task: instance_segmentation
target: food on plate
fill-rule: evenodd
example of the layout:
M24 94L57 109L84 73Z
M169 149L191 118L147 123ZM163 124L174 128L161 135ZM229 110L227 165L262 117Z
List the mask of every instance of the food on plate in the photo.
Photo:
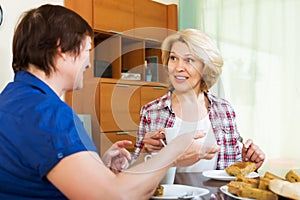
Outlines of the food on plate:
M267 171L266 173L265 171L264 177L270 179L270 180L277 179L282 180L284 179L272 173Z
M293 170L289 170L286 175L285 178L286 180L293 183L294 182L300 182L300 176Z
M270 181L270 179L264 177L260 177L259 182L258 188L260 189L267 190L268 190Z
M231 181L231 182L227 184L228 192L237 196L245 198L251 198L263 200L277 200L281 196L292 199L300 199L300 182L298 182L300 177L295 171L291 170L286 173L285 178L284 179L270 172L265 172L264 176L257 178L259 179L251 178L247 178L243 176L237 176L235 181Z
M158 185L156 188L155 192L154 192L153 196L163 196L164 188L162 185Z
M225 169L226 173L232 176L236 176L240 175L244 176L256 170L256 164L254 162L250 162L240 161L241 162L237 162L231 165L226 168Z
M227 184L228 188L228 192L232 193L233 194L237 194L239 190L243 189L241 188L249 187L253 187L253 185L251 185L251 184L239 181L231 181L231 182Z
M252 178L248 178L244 176L239 175L239 176L236 177L236 180L242 182L250 184L252 187L257 188L259 184L259 180L257 179Z
M275 179L270 181L269 189L275 193L281 196L292 199L300 199L300 182L290 182L288 181Z
M242 189L238 191L237 195L241 197L251 198L263 200L276 200L278 199L278 195L270 191L266 190L259 189L257 188L252 188L248 187L246 188L242 188Z

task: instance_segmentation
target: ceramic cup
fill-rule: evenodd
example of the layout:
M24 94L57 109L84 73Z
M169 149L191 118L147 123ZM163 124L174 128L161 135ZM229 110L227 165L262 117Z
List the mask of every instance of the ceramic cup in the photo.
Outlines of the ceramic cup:
M164 132L166 139L167 144L171 142L178 134L179 132L179 128L175 127L171 127L173 128L164 128Z
M176 167L172 167L170 168L169 168L163 178L161 179L160 184L173 184L175 179L176 171ZM155 152L153 152L153 153L145 155L144 158L145 163L148 159L149 159L158 154Z

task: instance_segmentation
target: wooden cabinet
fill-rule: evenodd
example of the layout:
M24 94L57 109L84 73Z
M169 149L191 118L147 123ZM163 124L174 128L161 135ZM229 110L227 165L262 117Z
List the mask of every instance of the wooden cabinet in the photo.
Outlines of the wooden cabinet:
M116 1L108 0L85 0L84 3L80 0L65 0L65 6L75 11L85 18L94 29L96 31L118 32L122 32L131 30L143 27L154 27L177 30L178 26L177 19L177 5L173 4L169 5L166 5L148 0L120 0Z
M125 140L123 139L131 140L134 144L136 141L136 136L139 123L140 113L141 107L147 103L165 94L168 90L165 85L161 85L150 83L146 86L145 82L121 81L102 78L104 79L100 79L99 88L99 100L96 100L99 104L98 116L101 133L101 141L100 145L102 154L113 143L119 140ZM134 146L132 145L126 149L133 151Z
M137 125L139 122L140 102L141 96L140 87L136 85L127 84L123 83L108 83L102 82L100 85L100 99L99 104L100 102L100 127L103 132L111 131L132 130L137 130Z
M166 5L148 0L121 0L117 1L105 0L88 0L84 1L78 0L65 0L65 6L73 10L82 16L94 28L94 51L91 56L92 64L92 69L87 70L84 74L84 86L81 90L68 93L65 96L65 101L79 114L87 114L91 115L92 123L92 137L101 154L113 143L119 140L128 139L135 142L136 132L138 128L139 118L139 114L141 106L158 97L163 95L167 91L166 82L166 74L161 59L161 43L166 36L177 29L177 5ZM145 60L150 58L156 60L157 68L155 82L145 82ZM128 81L120 80L123 72L129 72L138 73L142 76L140 81ZM133 144L128 150L133 151Z
M120 0L116 1L108 0L94 0L94 7L93 11L94 15L94 30L115 31L121 32L132 29L134 28L134 0Z
M168 88L161 86L145 86L141 88L141 106L142 106L150 102L158 97L163 96L168 90Z
M105 132L101 133L101 154L103 155L104 152L114 143L121 140L128 140L132 141L133 144L125 149L129 150L127 151L133 152L134 150L134 146L136 139L136 131L119 131L117 132Z
M96 32L94 42L95 40L94 57L95 60L94 65L94 76L108 78L121 79L121 72L126 72L139 73L141 76L141 80L145 82L145 60L150 57L156 57L156 66L155 82L166 82L166 73L162 65L161 54L161 42L157 40L150 39L138 38L120 34L116 34L104 32ZM103 63L108 63L104 66ZM109 73L107 74L107 70Z
M80 15L92 26L93 26L93 11L92 13L93 7L93 0L85 0L84 3L80 0L64 0L64 5L68 8L76 12Z

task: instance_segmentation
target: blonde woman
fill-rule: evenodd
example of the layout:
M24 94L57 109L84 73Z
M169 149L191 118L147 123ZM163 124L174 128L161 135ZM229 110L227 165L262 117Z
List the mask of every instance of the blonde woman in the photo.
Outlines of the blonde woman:
M211 38L206 34L198 30L192 29L186 29L169 36L163 41L162 48L162 55L163 65L166 66L170 83L170 89L168 93L142 107L139 127L137 141L143 141L143 143L136 143L137 148L144 146L145 152L152 152L163 148L160 139L165 139L163 132L163 128L178 127L183 131L192 129L204 131L207 137L205 141L209 144L216 143L221 147L219 153L215 157L210 160L201 160L192 166L176 169L181 172L190 171L200 171L212 169L223 169L232 164L238 161L247 160L255 162L258 170L264 161L265 156L261 149L249 139L241 146L238 141L240 135L237 129L235 118L235 113L229 102L210 93L209 90L216 82L222 71L223 60L219 50Z

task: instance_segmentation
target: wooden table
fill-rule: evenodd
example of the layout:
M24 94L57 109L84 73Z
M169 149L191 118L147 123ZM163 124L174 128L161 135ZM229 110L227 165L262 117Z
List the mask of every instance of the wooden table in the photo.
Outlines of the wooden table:
M220 181L211 179L203 176L201 172L196 172L198 173L192 172L188 173L177 173L175 179L174 183L177 184L187 185L192 186L204 188L208 189L211 192L201 198L194 198L197 199L226 199L230 200L234 198L229 197L221 192L219 188L224 185L228 184L228 181Z

